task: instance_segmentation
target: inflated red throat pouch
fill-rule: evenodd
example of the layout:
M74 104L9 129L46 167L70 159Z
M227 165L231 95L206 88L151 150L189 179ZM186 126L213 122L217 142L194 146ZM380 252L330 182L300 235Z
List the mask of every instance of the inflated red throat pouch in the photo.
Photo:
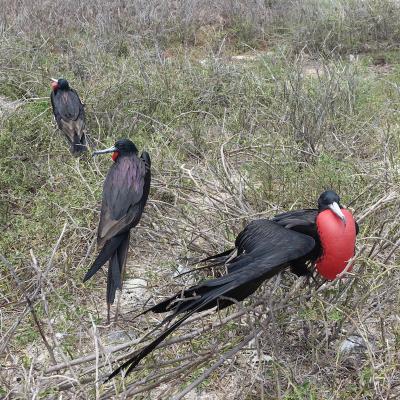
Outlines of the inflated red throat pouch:
M354 217L347 209L341 209L346 219L346 224L329 209L318 214L316 221L318 233L320 238L323 253L316 263L316 267L320 275L329 280L333 280L346 268L348 260L354 256L356 236L356 230Z
M119 151L114 151L112 154L112 159L115 163L120 154Z

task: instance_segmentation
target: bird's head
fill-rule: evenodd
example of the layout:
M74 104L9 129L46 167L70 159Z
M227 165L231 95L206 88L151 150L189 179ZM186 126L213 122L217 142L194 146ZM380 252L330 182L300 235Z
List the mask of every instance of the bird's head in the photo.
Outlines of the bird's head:
M93 156L95 156L101 154L112 153L112 157L113 161L117 160L119 156L122 156L132 154L132 153L137 154L138 150L134 143L131 140L127 139L121 139L116 142L114 146L103 150L100 150L93 152Z
M331 190L327 190L321 194L318 200L318 211L321 212L329 209L346 224L346 219L341 209L342 208L340 204L340 198L337 194L337 193Z
M51 85L53 90L55 91L59 89L64 90L68 90L69 88L69 84L67 80L62 78L58 79L51 78Z

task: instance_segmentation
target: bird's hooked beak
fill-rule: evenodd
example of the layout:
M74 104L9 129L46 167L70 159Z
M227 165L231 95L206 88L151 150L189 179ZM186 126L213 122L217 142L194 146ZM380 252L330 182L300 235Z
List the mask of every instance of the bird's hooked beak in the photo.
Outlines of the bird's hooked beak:
M338 204L339 203L334 202L333 203L329 205L329 207L332 211L335 214L342 220L345 225L346 225L346 219Z
M102 154L112 153L118 151L118 149L114 146L103 150L100 150L93 152L92 157L93 155L93 157L97 155Z
M58 89L58 80L54 78L51 78L51 85L53 89L54 90Z

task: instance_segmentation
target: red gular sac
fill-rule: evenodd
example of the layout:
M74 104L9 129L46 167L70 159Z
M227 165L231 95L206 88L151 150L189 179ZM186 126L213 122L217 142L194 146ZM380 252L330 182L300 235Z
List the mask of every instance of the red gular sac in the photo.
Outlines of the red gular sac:
M119 151L114 151L112 154L112 159L115 163L118 157L119 157L120 153Z
M349 260L354 256L356 236L356 228L355 221L351 213L345 209L341 209L346 219L346 224L336 215L330 210L326 210L318 214L316 222L323 252L321 256L316 263L316 267L320 275L329 280L334 280L346 267ZM348 271L352 269L350 267Z

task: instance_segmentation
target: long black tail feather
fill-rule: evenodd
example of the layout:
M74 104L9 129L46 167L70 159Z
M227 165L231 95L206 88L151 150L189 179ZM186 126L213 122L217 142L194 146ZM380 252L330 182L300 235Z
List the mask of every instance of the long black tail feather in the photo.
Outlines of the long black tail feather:
M114 304L116 290L122 288L121 279L121 273L120 266L118 262L118 257L116 251L110 260L108 269L107 284L107 289L106 298L108 304Z
M129 231L115 252L110 259L108 271L107 286L107 293L106 295L108 304L113 304L115 299L116 289L122 289L122 275L123 271L129 246L129 236L130 238Z
M215 261L211 263L201 267L191 269L187 271L185 271L175 276L175 278L176 278L192 273L202 270L214 267L223 265L230 257L232 253L236 249L230 249L221 253L207 257L207 258L196 261L190 264L191 265L196 265L202 263L204 263L210 261Z
M216 266L222 265L228 260L232 253L236 249L230 249L223 252L206 258L196 262L191 265L202 263L211 260L221 259L211 264L185 272L178 275L175 277L179 277L189 273L195 272L204 268L210 268ZM135 319L150 312L159 313L163 313L171 311L171 303L181 297L181 292L143 311L136 315L132 318Z
M219 264L221 264L223 263L228 259L231 254L235 249L229 249L221 253L214 255L208 257L195 262L191 265L203 263L211 260L215 260L219 258L221 258L221 260L215 261Z
M134 320L139 317L148 313L149 312L159 313L163 313L171 311L171 305L173 301L179 298L181 294L180 293L167 299L141 312L133 317L133 321Z
M159 336L137 354L131 358L112 372L104 382L105 383L112 379L117 375L123 370L127 369L126 374L127 375L138 365L140 361L153 351L158 345L176 329L188 318L197 311L197 309L193 309L172 325Z
M183 317L178 320L138 353L116 369L106 380L106 382L113 378L121 371L127 369L126 375L130 373L139 363L139 362L149 354L166 338L184 322L188 318L195 313L209 309L217 305L222 309L234 303L226 298L222 300L222 304L218 304L219 300L225 297L232 298L238 297L237 300L242 300L242 296L237 296L235 290L239 288L243 289L243 285L248 286L246 278L238 282L233 276L225 276L196 287L201 292L201 296L194 296L193 298L176 305L173 309L174 313L166 319L171 319L179 313L186 313ZM158 307L161 309L165 309L167 305L171 305L172 300L179 298L180 294L177 295L155 306L151 309L145 312L153 311ZM244 297L255 291L262 281L260 280L249 288ZM191 288L185 294L194 294L195 288Z
M84 132L80 138L80 134L79 136L77 132L75 132L72 143L71 144L71 152L74 154L79 154L84 152L87 150L86 143L85 133Z
M112 304L114 302L115 298L116 289L119 288L117 283L116 285L116 281L113 278L113 269L111 261L108 267L107 281L106 300L108 304Z
M108 241L106 243L103 247L96 259L90 268L85 275L83 282L85 282L93 276L114 254L120 245L126 237L128 233L123 233L112 238Z

